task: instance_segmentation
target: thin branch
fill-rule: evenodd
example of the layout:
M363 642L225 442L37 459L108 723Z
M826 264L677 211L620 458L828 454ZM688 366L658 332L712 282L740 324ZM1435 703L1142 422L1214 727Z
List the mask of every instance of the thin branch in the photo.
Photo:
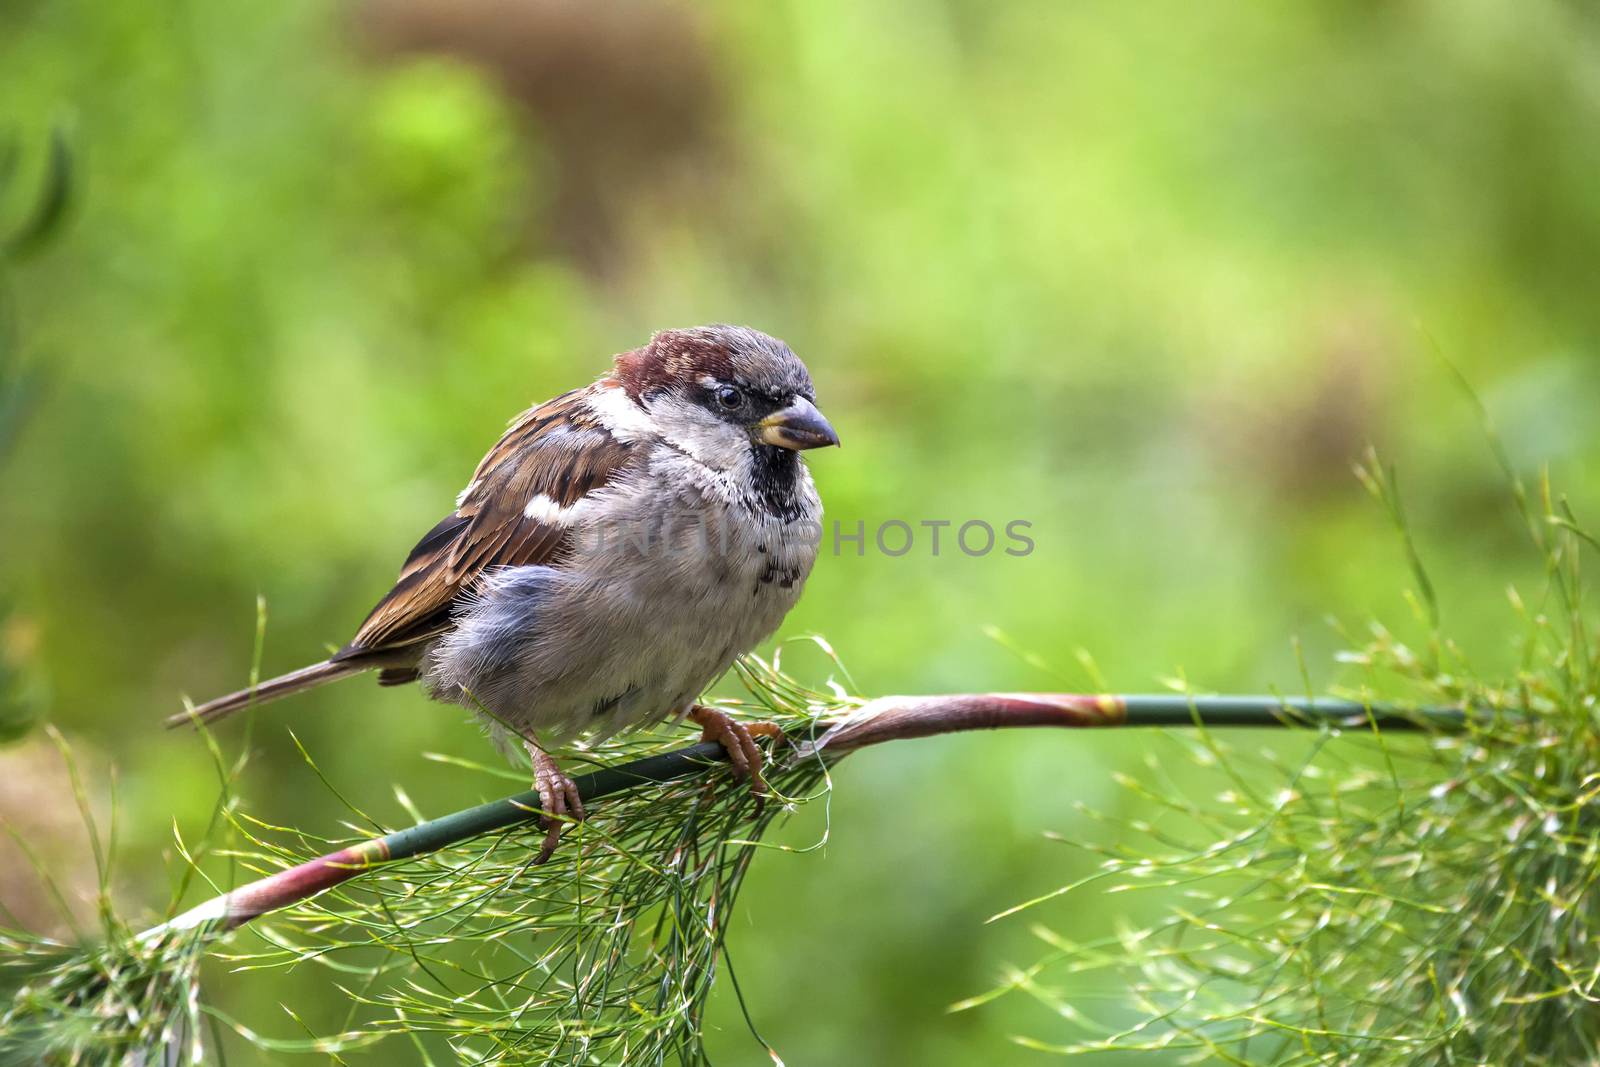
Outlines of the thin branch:
M1281 699L1274 697L1193 697L1174 695L993 694L882 697L835 721L810 724L789 735L803 758L824 754L832 760L864 747L889 741L975 730L1033 727L1081 728L1123 726L1265 727L1307 725L1388 730L1461 729L1466 719L1461 709L1429 709L1413 712L1346 701ZM147 940L199 927L213 933L233 929L259 916L297 903L376 867L432 852L492 831L531 821L541 814L538 793L530 790L358 843L257 880L203 903L140 935ZM661 783L691 776L727 757L720 743L701 743L577 777L574 781L585 803L648 783Z
M876 699L829 728L814 748L835 754L889 741L973 730L1047 726L1073 728L1124 726L1155 727L1268 727L1290 725L1318 725L1385 730L1456 729L1464 725L1464 713L1455 707L1408 711L1351 701L1290 699L1267 696L1103 695L1034 693L1016 694L994 693L930 696L893 696Z

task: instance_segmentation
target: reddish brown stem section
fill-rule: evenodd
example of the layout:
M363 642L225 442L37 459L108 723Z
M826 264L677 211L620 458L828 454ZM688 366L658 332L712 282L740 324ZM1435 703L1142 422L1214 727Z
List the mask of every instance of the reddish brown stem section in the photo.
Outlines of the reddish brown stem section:
M1078 728L1119 725L1126 720L1126 707L1118 697L1075 694L1008 694L999 693L931 696L894 696L873 700L828 730L814 746L833 755L888 741L924 737L964 731L1027 727L1055 727Z

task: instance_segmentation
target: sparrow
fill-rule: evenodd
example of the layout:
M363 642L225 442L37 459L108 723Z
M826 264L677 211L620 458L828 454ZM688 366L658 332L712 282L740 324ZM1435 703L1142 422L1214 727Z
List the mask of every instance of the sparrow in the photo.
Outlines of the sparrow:
M778 732L771 724L743 725L696 700L739 657L773 633L799 598L820 549L821 502L801 452L840 441L818 409L808 369L785 343L751 328L721 324L658 332L645 346L621 353L605 377L521 413L482 460L451 513L424 535L406 559L396 582L344 646L326 660L193 707L166 720L169 726L217 721L233 712L372 670L382 687L418 682L431 698L473 708L503 745L521 739L532 762L547 834L536 863L551 855L563 822L583 819L582 799L548 751L583 734L598 737L686 717L726 749L736 770L760 797L762 757L752 734Z

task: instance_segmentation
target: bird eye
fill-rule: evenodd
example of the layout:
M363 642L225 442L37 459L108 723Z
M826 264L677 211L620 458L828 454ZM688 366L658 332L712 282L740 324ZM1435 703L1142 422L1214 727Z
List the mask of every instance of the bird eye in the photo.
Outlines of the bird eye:
M739 389L732 386L723 385L717 389L715 395L718 402L724 409L734 409L740 406L743 400L743 396Z

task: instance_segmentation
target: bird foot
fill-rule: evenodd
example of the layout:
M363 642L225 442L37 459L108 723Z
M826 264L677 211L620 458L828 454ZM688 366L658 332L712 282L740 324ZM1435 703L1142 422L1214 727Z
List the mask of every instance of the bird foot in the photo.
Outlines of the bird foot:
M539 823L547 832L533 865L541 865L549 859L557 845L563 822L580 822L587 816L575 782L564 773L554 759L531 742L524 741L534 769L534 785L539 795L542 812Z
M726 751L737 775L749 780L752 793L760 805L769 790L762 776L764 757L753 737L757 735L775 737L782 736L782 730L775 722L742 723L715 709L701 705L694 705L687 717L702 728L701 742L718 742Z

